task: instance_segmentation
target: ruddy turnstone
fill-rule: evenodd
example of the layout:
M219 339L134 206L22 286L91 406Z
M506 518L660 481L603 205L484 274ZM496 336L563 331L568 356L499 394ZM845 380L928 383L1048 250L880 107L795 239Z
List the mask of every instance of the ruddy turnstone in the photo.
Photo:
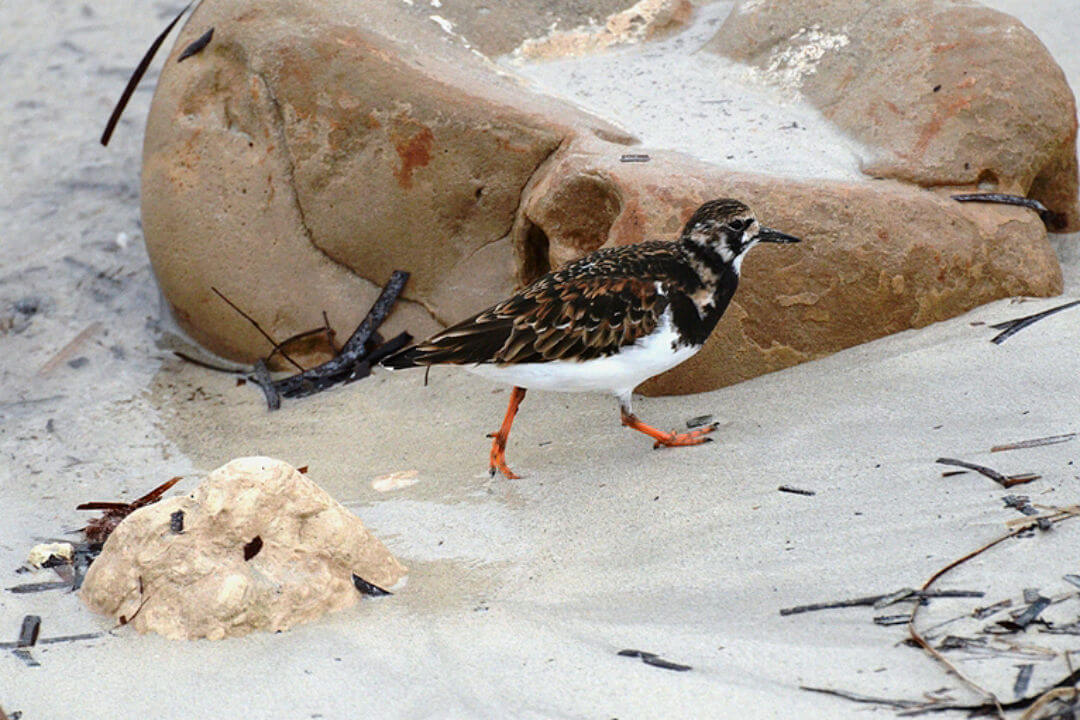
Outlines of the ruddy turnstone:
M640 383L683 362L700 350L735 294L744 255L758 242L793 243L800 239L759 224L746 204L730 199L716 199L697 208L676 241L653 241L598 250L546 275L513 296L382 361L383 365L395 369L445 364L458 365L480 376L513 385L509 406L490 453L489 468L493 477L497 469L510 480L518 477L506 464L505 449L512 422L528 388L572 392L607 391L619 400L622 424L653 437L656 447L694 445L706 442L715 425L683 433L665 432L644 424L631 411L631 392Z

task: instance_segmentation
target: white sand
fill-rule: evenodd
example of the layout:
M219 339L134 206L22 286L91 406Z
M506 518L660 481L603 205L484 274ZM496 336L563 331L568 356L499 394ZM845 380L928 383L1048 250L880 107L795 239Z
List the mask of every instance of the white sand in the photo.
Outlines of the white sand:
M996 347L985 325L1065 301L996 302L954 320L881 340L819 361L708 394L638 401L639 415L664 428L707 412L724 422L715 444L657 452L645 438L619 427L612 399L530 393L518 418L507 455L522 481L489 480L484 473L489 432L501 417L507 393L465 373L435 372L427 389L419 373L383 374L268 414L256 389L189 365L156 360L152 329L158 310L137 221L138 140L149 93L140 91L109 151L95 140L129 69L173 8L101 0L86 17L76 5L53 0L0 10L0 68L17 101L0 109L0 214L0 318L18 298L37 293L51 299L25 330L0 336L0 587L54 579L50 572L15 574L31 545L80 524L77 502L134 497L175 474L202 474L234 456L266 453L309 468L311 477L358 514L413 571L402 592L281 634L182 645L122 628L90 642L38 646L32 652L43 666L29 669L7 651L0 652L0 706L25 718L140 717L614 717L862 718L886 712L797 689L803 683L910 699L946 686L958 701L970 697L921 652L899 645L904 628L875 626L871 617L904 610L865 608L780 617L781 607L918 586L938 567L1000 534L1017 513L1002 506L1003 489L973 473L943 479L936 457L953 456L1043 478L1018 489L1037 503L1064 505L1080 501L1080 441L991 455L993 444L1077 431L1079 311L1060 312ZM926 626L1038 586L1046 594L1064 592L1063 573L1076 573L1080 519L1035 537L1011 541L942 580L941 586L989 591L984 599L935 602L923 612ZM43 637L112 629L67 593L0 594L0 633L14 638L24 614L42 615ZM980 659L960 652L952 658L1008 701L1018 662L1036 662L1035 688L1065 673L1063 660ZM105 327L77 352L88 364L35 375L55 352L94 320ZM679 674L615 655L622 648L644 649L695 668ZM418 483L392 492L375 491L373 478L416 469ZM1062 25L1073 0L1054 0L1023 11ZM1067 640L1031 631L1019 641L1054 647ZM1067 44L1052 49L1075 69L1080 52ZM1078 255L1069 249L1066 271L1077 294ZM816 490L812 498L776 492L781 483ZM1059 617L1080 614L1073 598L1054 607ZM62 259L67 255L90 264L119 283Z
M732 170L759 172L778 175L849 180L867 179L858 170L872 152L834 127L815 108L787 92L765 83L757 71L701 49L718 29L734 3L728 0L698 8L687 31L666 39L617 48L594 55L568 59L527 61L504 59L501 64L530 79L534 88L566 99L629 130L647 146L679 150Z

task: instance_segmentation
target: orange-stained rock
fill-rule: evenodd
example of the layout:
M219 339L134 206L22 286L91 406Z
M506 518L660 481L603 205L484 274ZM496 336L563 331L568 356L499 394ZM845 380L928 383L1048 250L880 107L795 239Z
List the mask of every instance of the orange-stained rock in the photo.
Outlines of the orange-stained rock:
M142 216L149 254L157 278L181 326L198 341L221 354L249 360L266 353L267 341L210 291L215 286L280 339L320 325L324 309L341 338L349 336L394 268L413 273L402 305L386 327L422 335L513 288L509 233L523 188L538 167L565 140L583 132L629 143L628 135L595 117L528 91L469 50L465 41L433 22L403 26L397 2L242 1L201 3L186 25L160 79L148 123L144 151ZM177 52L212 26L214 39L204 51L178 64Z
M1037 37L1014 17L973 3L948 0L828 0L755 0L738 4L708 46L713 50L756 67L769 81L802 94L821 109L826 117L881 153L863 168L868 175L906 180L926 187L983 185L986 189L1032 196L1056 213L1055 229L1080 229L1076 156L1077 121L1075 100L1061 69Z
M560 150L530 190L515 235L523 282L597 247L676 237L689 215L703 201L717 197L736 197L748 203L763 223L805 239L797 246L761 246L747 257L736 297L705 348L691 360L642 386L649 394L673 394L709 390L822 356L882 336L949 318L994 299L1016 295L1050 296L1061 291L1061 271L1038 215L1026 209L956 203L944 193L933 193L894 181L855 183L793 180L723 171L677 154L653 152L650 163L620 163L618 148L597 143ZM604 210L583 224L579 206L566 198L579 197Z

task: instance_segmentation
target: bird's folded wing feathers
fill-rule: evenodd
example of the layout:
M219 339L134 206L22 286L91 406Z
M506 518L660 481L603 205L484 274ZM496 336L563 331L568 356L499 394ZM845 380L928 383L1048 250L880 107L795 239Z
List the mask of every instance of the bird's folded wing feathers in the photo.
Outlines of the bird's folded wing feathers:
M539 282L497 305L439 333L387 362L392 367L439 364L510 363L532 363L559 360L585 360L609 355L655 331L667 304L667 299L658 289L655 280L632 277L568 277L548 276L547 282Z

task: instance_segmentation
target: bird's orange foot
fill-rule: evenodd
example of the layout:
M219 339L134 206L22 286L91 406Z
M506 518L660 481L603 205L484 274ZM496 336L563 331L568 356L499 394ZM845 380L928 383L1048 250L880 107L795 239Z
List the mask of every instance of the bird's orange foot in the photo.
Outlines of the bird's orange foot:
M688 446L697 445L712 441L712 438L704 437L717 429L719 423L714 423L707 426L683 433L667 432L661 431L642 422L634 415L623 410L621 420L623 425L648 435L655 440L654 448Z
M714 432L719 425L714 423L710 425L684 433L676 433L672 432L662 433L657 437L653 447L656 449L662 447L673 447L699 445L708 442L712 442L714 438L704 437L709 433Z
M520 476L515 473L507 466L505 458L505 440L500 444L500 439L497 435L490 454L489 467L489 473L493 478L497 471L509 480L520 479Z

